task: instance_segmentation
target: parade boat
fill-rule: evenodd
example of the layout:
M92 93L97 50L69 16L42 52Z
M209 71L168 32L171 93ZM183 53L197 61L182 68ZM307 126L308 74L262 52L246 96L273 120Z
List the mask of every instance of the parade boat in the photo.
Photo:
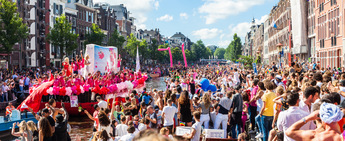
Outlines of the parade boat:
M1 117L0 120L0 138L6 140L12 140L11 132L13 126L13 122L14 123L20 122L19 123L24 120L27 122L29 121L33 121L36 125L38 122L32 113L26 112L19 113L19 110L18 112L18 117L16 117L16 119L13 117L15 119L11 120L7 119L8 118ZM18 127L19 126L14 127L17 129ZM12 116L11 114L10 118Z
M85 68L84 73L78 73L85 78L85 83L80 81L80 79L74 79L72 84L72 80L64 82L64 76L53 76L51 73L50 79L43 83L29 88L29 95L17 109L23 111L28 107L32 108L34 112L38 112L41 109L45 108L45 104L51 99L55 99L57 108L60 108L61 102L64 102L67 112L71 115L79 115L84 114L83 110L86 110L91 113L94 111L93 105L97 104L96 97L100 96L111 104L114 99L119 104L125 101L125 97L129 96L129 95L132 90L136 90L139 94L142 92L145 86L145 82L149 76L139 73L125 76L126 73L122 73L115 83L115 81L108 81L106 78L113 72L119 72L120 69L118 59L117 47L104 47L92 44L87 44L85 52L85 60L90 63ZM63 65L63 74L70 77L72 65L69 64L68 58L65 58ZM88 82L85 74L94 74L99 73L98 79L94 79ZM88 55L90 60L86 59Z

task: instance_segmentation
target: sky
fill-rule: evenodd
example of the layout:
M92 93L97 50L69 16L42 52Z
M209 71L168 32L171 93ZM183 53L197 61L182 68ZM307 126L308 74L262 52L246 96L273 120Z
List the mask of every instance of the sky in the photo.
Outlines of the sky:
M252 19L254 18L257 24L264 22L267 18L273 6L277 4L280 0L94 0L94 3L101 2L106 2L112 5L124 4L131 13L131 16L136 19L134 24L136 25L137 29L152 29L159 28L161 34L166 37L172 37L176 32L180 32L189 38L194 42L201 39L205 45L215 45L226 48L232 40L235 32L241 37L243 44L245 35L250 29Z

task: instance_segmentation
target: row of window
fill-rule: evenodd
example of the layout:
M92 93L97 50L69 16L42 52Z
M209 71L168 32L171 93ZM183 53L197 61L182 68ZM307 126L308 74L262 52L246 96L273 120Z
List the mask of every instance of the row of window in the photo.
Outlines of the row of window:
M322 68L326 68L330 67L332 68L336 67L336 68L340 67L341 60L340 53L341 53L340 50L333 50L335 51L321 52L320 54L320 58L321 66Z

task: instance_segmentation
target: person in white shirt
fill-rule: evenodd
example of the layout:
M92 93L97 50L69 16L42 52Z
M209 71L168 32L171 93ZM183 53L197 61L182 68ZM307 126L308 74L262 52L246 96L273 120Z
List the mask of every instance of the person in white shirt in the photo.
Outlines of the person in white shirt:
M172 100L170 99L166 102L168 102L168 106L165 106L163 109L162 117L164 118L164 122L163 126L166 127L167 127L169 128L169 132L172 133L173 126L174 122L173 118L174 118L175 113L179 112L178 111L176 107L172 106Z
M127 134L128 132L127 133L128 126L124 123L126 123L126 117L122 117L121 120L121 124L118 124L116 127L116 136L121 137Z
M104 110L108 108L108 103L106 101L102 100L101 96L97 96L96 99L98 103L97 105L102 109Z
M279 131L284 131L284 141L295 141L289 137L285 134L286 131L291 125L305 117L309 115L310 114L302 110L298 107L299 105L299 94L297 93L291 93L287 95L287 103L290 105L288 110L283 111L279 114L277 122L277 127ZM309 128L311 124L311 122L309 122L300 128L302 130L309 130Z
M10 89L7 85L7 83L5 82L3 82L2 91L2 95L3 101L7 100L5 101L8 102L8 92Z
M125 135L121 137L119 141L132 141L135 135L134 133L135 131L135 127L133 126L129 126L127 130L128 134Z
M190 134L185 134L183 137L187 139L191 139L191 141L199 141L200 139L202 124L200 121L201 112L199 111L197 111L193 113L194 118L196 122L192 125L192 130Z

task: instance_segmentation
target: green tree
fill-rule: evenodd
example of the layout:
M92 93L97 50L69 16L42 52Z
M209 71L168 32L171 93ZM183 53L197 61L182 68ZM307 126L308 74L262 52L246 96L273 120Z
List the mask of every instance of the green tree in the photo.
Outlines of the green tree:
M217 48L214 53L214 56L217 56L219 60L220 59L224 59L224 55L226 51L226 49L222 48Z
M72 51L76 49L77 47L77 42L76 42L79 35L71 32L72 27L71 23L68 22L64 14L62 16L57 18L53 28L50 29L50 33L47 36L48 41L54 46L55 46L55 52L58 52L57 47L59 47L60 57L61 61L63 59L64 53L65 51L67 56L68 55L72 53Z
M146 40L142 40L140 43L139 39L138 41L135 36L131 33L130 36L127 37L127 45L125 47L126 51L128 52L130 56L134 58L135 56L136 58L137 48L138 46L139 50L139 54L144 58L140 60L146 59L149 54L145 51L147 51L147 44Z
M210 53L211 51L206 49L206 48L204 44L201 40L198 40L196 43L191 46L191 51L194 56L194 58L195 60L193 61L201 59L202 58L209 58Z
M176 48L172 48L171 53L172 51L173 61L175 62L180 61L182 64L183 62L182 63L183 59L182 50L178 47L174 47Z
M242 45L241 40L237 35L236 32L233 37L233 40L229 45L226 50L225 57L225 58L230 60L234 62L238 59L242 52L241 47L242 49Z
M170 60L169 56L169 52L167 51L158 51L158 53L157 57L158 55L157 60L158 62L165 63L170 61L169 58ZM164 45L159 45L158 48L167 48L170 46L167 44L162 44Z
M118 53L120 54L124 54L122 47L124 43L127 40L124 37L119 34L117 30L115 30L112 34L109 40L108 45L110 46L114 46L118 48Z
M213 54L211 50L209 49L211 48L206 48L205 52L204 53L204 57L206 58L210 56L213 56Z
M91 31L90 32L86 34L86 38L85 45L88 44L93 44L102 45L102 43L104 39L105 35L106 36L103 31L99 28L99 26L93 23L91 29Z
M28 30L27 25L23 23L23 19L19 17L19 13L17 12L17 8L16 4L11 1L7 0L0 0L0 29L0 43L1 47L0 48L0 52L3 53L8 54L8 58L7 58L9 61L9 57L13 50L13 46L17 43L19 43L22 39L27 38L28 34Z
M150 56L148 57L153 60L158 60L158 56L159 52L158 49L159 45L158 47L158 41L155 39L153 39L151 45L149 45L149 47L148 51Z
M188 64L188 61L192 61L195 60L194 55L192 52L187 49L186 48L185 53L187 61Z
M252 65L254 61L254 58L251 56L245 56L241 55L240 54L239 59L235 60L238 62L243 63L244 67L247 69L252 69L253 68Z

